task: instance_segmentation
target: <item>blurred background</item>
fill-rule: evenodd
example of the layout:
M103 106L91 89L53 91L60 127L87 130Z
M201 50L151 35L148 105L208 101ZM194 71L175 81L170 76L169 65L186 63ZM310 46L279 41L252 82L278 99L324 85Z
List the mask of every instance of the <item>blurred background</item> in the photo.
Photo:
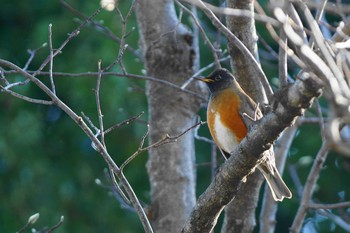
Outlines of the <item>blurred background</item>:
M64 224L55 232L143 232L142 227L135 212L122 207L110 191L110 182L105 173L106 164L96 151L91 148L91 142L69 117L56 107L32 104L0 92L0 232L14 232L20 229L34 213L40 212L40 219L32 226L37 229L54 226L63 214L65 218ZM52 1L34 0L30 2L22 0L14 1L2 0L0 10L0 58L8 60L23 68L30 57L29 50L33 51L48 42L48 27L52 24L53 47L58 48L72 31L82 23L81 19L58 0ZM146 131L147 113L147 103L144 92L145 81L141 80L113 77L103 77L101 87L101 105L106 128L140 113L145 112L137 121L119 128L106 136L106 143L109 151L118 166L136 151L141 138ZM102 59L102 67L108 66L118 58L119 44L106 35L104 30L88 23L77 37L70 41L61 54L54 59L54 71L69 73L97 72L97 62ZM309 170L321 144L320 130L318 124L302 125L297 134L290 152L284 178L294 195L293 199L285 201L280 206L278 214L277 232L286 232L292 222L300 201L297 188L304 184ZM94 92L97 76L66 77L54 76L57 95L79 115L82 111L96 126L98 122ZM321 174L314 200L324 203L331 203L348 200L350 188L348 179L350 171L350 161L339 155L331 153ZM146 204L150 200L148 175L146 171L147 153L143 153L126 167L125 174L140 200ZM258 24L258 32L271 47L267 48L259 41L260 51L263 67L272 84L277 84L277 59L270 50L277 51L278 47L267 34L265 26ZM210 183L210 145L201 141L197 141L197 194L200 195ZM306 232L345 232L329 220L315 212L310 211L305 228ZM116 11L103 10L93 19L116 35L121 36L121 20ZM123 57L123 63L128 73L143 74L144 64L134 53L126 50ZM83 15L90 16L101 4L97 1L83 1L73 0L68 3ZM138 52L138 31L134 12L127 22L127 31L131 32L125 42ZM35 98L48 99L34 84L14 88L21 94ZM27 70L35 71L49 54L48 45L37 51ZM218 33L199 11L199 16L211 40L218 39ZM208 48L201 41L201 67L211 63L213 59ZM120 1L119 7L124 17L130 6L130 1ZM25 80L20 75L6 76L12 82ZM350 209L339 209L334 212L343 216L349 215ZM199 129L199 135L210 137L205 125ZM312 117L316 116L316 111L312 108L305 116ZM327 117L327 104L321 100L324 113ZM41 76L42 82L49 83L48 76ZM111 71L121 72L119 66L114 66ZM222 48L225 49L225 40L219 38ZM294 75L299 71L291 67L290 74ZM205 121L205 108L199 113ZM183 18L184 23L190 22L187 14ZM101 180L102 185L96 185L95 179Z

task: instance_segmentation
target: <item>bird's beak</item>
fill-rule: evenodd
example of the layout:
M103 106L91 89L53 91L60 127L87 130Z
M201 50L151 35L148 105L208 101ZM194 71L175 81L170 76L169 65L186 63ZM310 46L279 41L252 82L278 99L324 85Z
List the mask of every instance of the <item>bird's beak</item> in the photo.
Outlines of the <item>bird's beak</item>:
M202 76L198 76L196 77L195 78L195 79L203 82L208 83L213 82L213 80L207 77Z

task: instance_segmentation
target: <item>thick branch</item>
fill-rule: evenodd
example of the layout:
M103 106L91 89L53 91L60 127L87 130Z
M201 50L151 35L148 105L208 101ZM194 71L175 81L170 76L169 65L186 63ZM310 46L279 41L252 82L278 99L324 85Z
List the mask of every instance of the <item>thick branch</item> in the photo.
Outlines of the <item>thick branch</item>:
M237 147L232 153L232 156L222 166L216 175L214 180L205 192L199 198L190 218L181 232L210 232L215 225L218 217L222 210L229 201L235 197L245 177L251 173L256 166L260 158L260 154L267 150L270 146L277 138L282 131L293 123L297 116L301 115L310 104L315 96L316 98L320 93L321 84L314 79L309 77L302 81L298 81L288 89L281 91L281 94L277 93L277 101L273 107L273 111L266 115L250 132L247 136Z

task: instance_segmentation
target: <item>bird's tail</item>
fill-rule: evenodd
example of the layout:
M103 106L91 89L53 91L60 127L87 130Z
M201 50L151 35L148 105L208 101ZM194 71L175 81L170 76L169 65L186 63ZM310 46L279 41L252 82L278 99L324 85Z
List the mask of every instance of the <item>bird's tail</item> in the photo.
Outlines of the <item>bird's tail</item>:
M272 194L273 197L275 201L281 201L285 198L286 198L290 199L292 197L292 193L284 182L279 173L275 165L269 164L266 162L262 162L258 167L260 171L261 171L267 182L271 190Z

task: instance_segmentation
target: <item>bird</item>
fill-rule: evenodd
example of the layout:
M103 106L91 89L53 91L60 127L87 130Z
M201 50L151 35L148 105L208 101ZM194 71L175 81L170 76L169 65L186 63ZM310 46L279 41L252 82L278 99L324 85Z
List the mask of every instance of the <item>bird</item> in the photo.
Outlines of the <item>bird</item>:
M247 134L249 130L256 121L264 117L258 105L241 87L233 75L226 69L221 68L216 70L207 77L197 77L196 79L206 83L209 89L210 95L207 111L207 122L209 130L214 141L218 147L227 157L243 139ZM293 195L281 177L276 167L273 146L266 152L266 158L257 167L263 175L272 193L272 196L275 201L281 201L285 198L290 199Z

